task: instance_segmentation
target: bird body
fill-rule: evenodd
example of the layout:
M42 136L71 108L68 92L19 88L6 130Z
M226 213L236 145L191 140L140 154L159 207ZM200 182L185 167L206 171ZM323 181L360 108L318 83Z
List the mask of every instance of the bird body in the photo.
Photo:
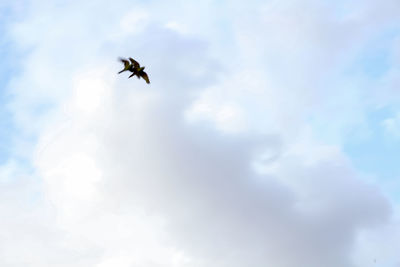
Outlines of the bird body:
M124 62L124 69L117 73L119 74L125 71L129 71L133 73L127 78L130 78L136 75L138 79L143 78L149 85L150 81L146 72L144 72L145 66L141 67L139 63L132 58L129 58L129 61L125 59L121 58L120 59L120 60L123 64Z

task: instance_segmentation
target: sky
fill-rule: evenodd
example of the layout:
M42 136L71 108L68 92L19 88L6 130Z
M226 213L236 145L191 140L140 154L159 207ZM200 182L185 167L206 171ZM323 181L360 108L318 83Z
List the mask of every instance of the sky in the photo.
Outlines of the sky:
M0 3L0 265L6 267L30 266L35 267L260 267L400 267L400 126L400 3L396 0L360 0L350 1L301 0L197 1L121 0L107 1L19 0ZM118 72L123 68L117 57L133 57L146 68L151 84Z

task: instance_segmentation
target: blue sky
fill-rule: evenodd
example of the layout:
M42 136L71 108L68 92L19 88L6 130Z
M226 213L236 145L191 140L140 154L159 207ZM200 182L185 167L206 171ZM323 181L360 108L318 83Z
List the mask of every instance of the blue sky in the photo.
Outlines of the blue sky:
M2 117L1 118L1 130L0 134L1 138L0 137L1 142L0 145L1 149L0 156L0 161L3 162L6 158L8 153L8 149L7 143L9 143L9 137L11 125L11 121L10 114L7 114L7 110L4 107L7 102L6 92L5 88L11 74L11 67L9 63L7 63L11 61L8 55L10 54L10 49L9 45L6 40L2 40L1 44L1 50L0 59L2 63L0 67L0 84L1 92L0 96L1 110ZM3 23L0 26L0 32L2 36L4 36L6 24L5 26L4 21L6 21L2 19ZM4 15L0 15L3 17ZM1 13L4 14L5 12Z
M261 266L290 267L355 267L376 266L399 267L400 263L397 254L400 247L399 197L400 159L400 6L395 0L338 2L333 3L321 0L251 1L139 1L115 0L112 5L107 1L28 1L0 6L0 216L4 237L0 242L0 266L7 266L186 267ZM121 68L120 56L133 57L146 67L152 84L117 73Z

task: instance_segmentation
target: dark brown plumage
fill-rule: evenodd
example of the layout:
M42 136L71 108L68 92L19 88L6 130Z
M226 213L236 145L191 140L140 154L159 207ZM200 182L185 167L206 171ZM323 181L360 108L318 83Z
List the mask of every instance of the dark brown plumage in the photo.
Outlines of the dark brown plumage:
M141 67L139 63L132 58L129 58L129 61L125 59L121 58L120 59L120 60L123 64L124 62L124 69L117 73L119 74L125 71L129 71L133 73L127 78L130 78L136 75L139 78L137 79L143 78L149 85L150 81L146 72L144 72L145 66Z

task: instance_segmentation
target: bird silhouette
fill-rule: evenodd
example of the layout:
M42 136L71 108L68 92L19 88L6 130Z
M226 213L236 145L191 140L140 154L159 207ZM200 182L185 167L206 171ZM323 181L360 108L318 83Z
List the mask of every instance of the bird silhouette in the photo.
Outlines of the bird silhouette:
M137 61L130 57L129 60L129 61L125 59L121 58L120 59L121 62L124 63L124 69L117 73L119 74L125 71L129 71L133 73L127 78L130 78L136 75L138 79L143 78L149 85L150 81L146 72L144 72L145 67L143 66L142 68L140 65Z

